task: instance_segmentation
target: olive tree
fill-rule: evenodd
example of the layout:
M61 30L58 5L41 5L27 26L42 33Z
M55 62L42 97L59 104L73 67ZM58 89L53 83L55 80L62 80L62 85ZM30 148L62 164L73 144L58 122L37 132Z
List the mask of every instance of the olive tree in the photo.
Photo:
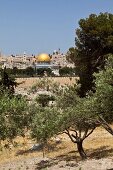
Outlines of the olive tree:
M57 106L50 108L46 107L38 109L34 115L32 120L31 131L32 137L36 139L41 142L46 143L48 139L49 139L55 135L61 133L66 133L73 143L77 144L78 151L83 160L84 159L87 157L85 152L83 148L83 141L93 132L96 127L96 125L94 119L96 119L96 117L94 114L88 113L90 114L85 114L85 112L83 112L83 100L85 99L81 99L75 95L74 94L69 98L66 96L65 95L64 90L63 92L60 99L59 95L58 98L59 102ZM68 102L69 100L69 104L68 106Z
M2 96L0 96L0 140L10 139L10 142L13 139L18 135L24 135L24 130L28 125L29 114L28 113L28 105L26 99L22 98L23 97L19 98L16 96L12 97L8 96L10 95L6 93Z
M112 103L113 99L113 55L108 55L107 57L108 59L106 61L105 68L98 73L94 74L95 78L95 84L96 92L88 95L87 98L89 99L87 99L91 104L91 108L90 106L89 111L93 110L98 116L98 120L107 131L113 135L113 131L110 127L108 123L112 123L113 121L113 107Z

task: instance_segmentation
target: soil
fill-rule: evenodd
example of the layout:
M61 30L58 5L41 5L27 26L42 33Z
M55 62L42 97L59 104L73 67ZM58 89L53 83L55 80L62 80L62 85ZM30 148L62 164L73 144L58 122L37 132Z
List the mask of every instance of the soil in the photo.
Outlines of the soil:
M77 162L76 160L70 161L55 159L51 159L38 157L32 158L27 158L23 160L16 161L10 162L3 164L0 166L0 170L33 170L113 170L113 159L112 157L99 159L91 159L84 161Z
M113 136L111 135L102 128L97 128L94 132L94 133L89 136L85 142L84 140L84 147L88 157L88 159L84 161L82 161L77 151L76 147L70 140L66 135L61 135L56 138L58 138L62 139L61 140L60 142L54 140L56 139L51 139L55 141L49 146L48 152L46 149L45 153L45 157L43 159L43 155L42 150L35 150L35 149L31 151L31 148L35 148L33 144L36 142L32 143L28 140L26 144L26 148L24 149L20 147L19 147L15 150L12 148L9 153L7 151L6 157L5 155L4 161L2 161L4 153L0 155L0 170L113 170Z

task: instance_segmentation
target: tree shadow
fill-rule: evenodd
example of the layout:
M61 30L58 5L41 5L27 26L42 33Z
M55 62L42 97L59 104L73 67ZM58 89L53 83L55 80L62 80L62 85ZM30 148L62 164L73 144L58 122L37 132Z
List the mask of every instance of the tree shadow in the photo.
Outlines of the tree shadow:
M27 154L30 153L39 152L43 152L43 148L45 147L45 151L48 153L54 151L59 151L60 149L64 149L64 147L62 146L56 147L61 143L52 143L54 144L49 144L45 146L42 144L37 145L35 146L34 144L34 147L26 150L22 149L17 152L16 151L16 156L21 155Z
M113 149L111 148L108 147L110 146L104 146L100 147L96 149L90 149L85 151L88 153L88 157L92 159L92 158L97 159L105 158L109 156L113 155Z
M43 150L43 145L40 145L40 147L27 149L28 150L24 149L19 150L16 152L16 156L21 155L28 154L29 153L38 152Z
M36 164L37 165L36 170L41 170L45 168L47 168L60 164L61 161L65 161L65 165L71 167L76 167L78 166L78 162L82 160L81 159L79 155L78 157L77 151L72 151L70 152L56 157L53 159L43 161L45 160L43 160ZM113 149L111 148L107 148L110 146L102 146L104 147L100 147L96 149L90 149L86 150L86 153L88 153L88 158L91 159L99 159L108 157L111 153L113 156ZM113 170L113 169L109 169L112 170Z
M77 163L79 158L80 157L76 156L75 152L76 154L76 151L73 151L62 155L61 155L49 160L43 160L36 164L37 165L36 170L41 170L45 168L48 168L53 166L58 165L60 162L65 161L64 166L74 167L76 167L79 165ZM63 166L62 164L58 166L60 167L58 168L62 168Z

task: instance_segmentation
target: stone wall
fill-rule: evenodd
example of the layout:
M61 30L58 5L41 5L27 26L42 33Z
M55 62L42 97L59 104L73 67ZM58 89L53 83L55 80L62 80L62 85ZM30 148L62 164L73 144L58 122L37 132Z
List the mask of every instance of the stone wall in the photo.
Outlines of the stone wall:
M19 83L18 87L23 88L29 88L30 87L38 81L44 78L45 77L33 77L29 78L18 78L16 79L17 83ZM72 84L76 83L76 81L80 78L76 77L48 77L48 79L52 80L52 81L60 83L60 85L66 85L64 84L70 85L74 85Z

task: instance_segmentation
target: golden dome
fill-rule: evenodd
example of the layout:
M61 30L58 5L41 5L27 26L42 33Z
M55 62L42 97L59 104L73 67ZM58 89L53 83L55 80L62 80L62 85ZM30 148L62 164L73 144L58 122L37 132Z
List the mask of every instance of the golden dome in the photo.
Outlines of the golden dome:
M50 58L48 54L44 53L41 54L36 57L37 62L50 62L51 59Z

